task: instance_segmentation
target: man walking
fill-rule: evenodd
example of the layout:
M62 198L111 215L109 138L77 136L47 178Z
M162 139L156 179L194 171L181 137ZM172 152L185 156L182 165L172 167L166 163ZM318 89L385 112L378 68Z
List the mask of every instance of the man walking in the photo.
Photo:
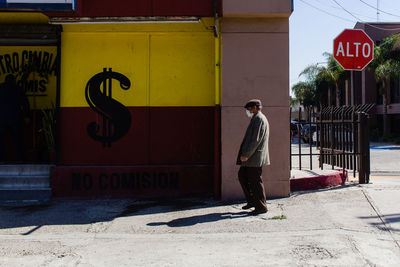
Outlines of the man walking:
M237 164L241 166L238 173L239 180L247 201L246 205L241 208L245 209L256 208L249 214L254 215L262 214L267 212L266 197L261 175L262 175L262 166L268 165L270 164L268 147L269 131L269 124L267 119L261 111L262 107L261 101L257 99L253 99L246 103L245 107L247 115L252 118L251 119L240 147L237 159Z

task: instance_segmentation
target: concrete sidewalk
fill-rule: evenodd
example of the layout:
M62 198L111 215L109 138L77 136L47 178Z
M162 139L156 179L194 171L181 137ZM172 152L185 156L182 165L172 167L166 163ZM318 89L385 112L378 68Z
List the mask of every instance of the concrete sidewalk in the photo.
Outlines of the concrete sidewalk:
M360 185L350 182L345 185L323 190L294 192L290 198L268 200L269 211L266 215L250 216L240 208L244 203L223 202L206 199L187 199L149 202L126 200L58 201L48 206L0 209L0 266L339 266L400 266L400 177L372 177L370 185Z

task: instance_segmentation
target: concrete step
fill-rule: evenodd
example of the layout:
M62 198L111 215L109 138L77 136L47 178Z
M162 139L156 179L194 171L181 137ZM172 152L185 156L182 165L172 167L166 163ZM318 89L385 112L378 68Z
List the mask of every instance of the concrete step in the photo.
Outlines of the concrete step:
M16 165L0 165L0 205L13 206L35 205L49 202L51 197L50 178L50 174L51 168L55 165L44 165L32 164L28 165L22 164Z
M0 189L3 188L5 189L10 188L17 188L22 189L29 188L33 189L34 188L49 188L50 186L50 178L48 175L42 176L26 176L20 175L22 176L0 176Z
M1 188L0 191L0 201L23 201L21 200L28 201L47 201L50 199L51 195L51 189L46 187L47 188L40 188L28 189L30 188L21 189L17 187L18 188Z
M50 203L50 199L44 199L42 200L0 200L0 206L5 207L21 207L32 206L49 205Z
M43 176L49 176L50 174L51 168L55 165L35 164L17 164L13 165L0 165L0 177L5 176L17 176L24 175Z

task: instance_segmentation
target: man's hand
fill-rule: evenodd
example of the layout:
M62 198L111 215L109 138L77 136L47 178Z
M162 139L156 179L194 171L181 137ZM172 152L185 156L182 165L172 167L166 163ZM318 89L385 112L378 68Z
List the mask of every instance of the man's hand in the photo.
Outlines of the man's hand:
M29 117L25 117L24 120L25 124L30 124L31 120Z
M241 156L240 158L241 162L245 162L249 159L247 157Z

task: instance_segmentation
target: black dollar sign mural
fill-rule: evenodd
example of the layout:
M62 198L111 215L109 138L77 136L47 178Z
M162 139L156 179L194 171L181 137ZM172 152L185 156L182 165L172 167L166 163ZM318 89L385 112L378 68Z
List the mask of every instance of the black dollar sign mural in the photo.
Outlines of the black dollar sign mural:
M102 143L104 147L110 147L112 142L120 139L129 131L131 123L131 118L129 110L119 102L112 98L112 79L117 79L120 83L120 87L125 90L129 89L131 84L129 79L125 76L117 72L113 72L110 67L108 71L105 67L102 72L95 75L88 81L85 91L86 101L92 109L102 117L103 122L101 130L100 125L96 122L92 122L87 125L87 132L91 138ZM103 83L103 90L101 90L101 86Z

